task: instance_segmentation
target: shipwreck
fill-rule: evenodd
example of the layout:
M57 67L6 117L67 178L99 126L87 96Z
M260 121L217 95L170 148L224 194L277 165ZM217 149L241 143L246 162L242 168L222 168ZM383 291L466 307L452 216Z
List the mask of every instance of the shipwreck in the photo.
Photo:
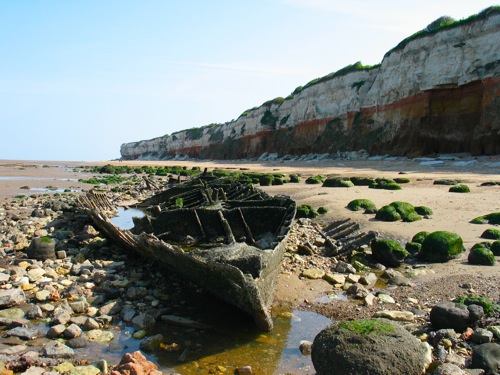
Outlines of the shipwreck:
M251 184L243 183L230 178L220 178L204 175L173 186L137 204L148 213L142 218L134 218L134 227L129 230L123 230L114 225L110 219L117 208L108 198L105 192L92 190L79 199L81 207L104 233L118 245L135 252L159 264L202 287L209 292L252 316L260 330L269 331L274 327L270 311L285 249L285 243L296 212L296 203L287 196L271 196Z

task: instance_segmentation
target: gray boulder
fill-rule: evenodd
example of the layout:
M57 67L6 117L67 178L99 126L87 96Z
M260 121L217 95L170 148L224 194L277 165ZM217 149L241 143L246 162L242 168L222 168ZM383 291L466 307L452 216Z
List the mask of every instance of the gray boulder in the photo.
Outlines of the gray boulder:
M348 375L352 374L363 375L421 374L431 360L428 349L418 340L409 333L401 326L396 323L386 319L361 319L332 325L319 333L314 340L311 356L317 375Z
M56 255L55 250L56 243L54 239L47 237L38 237L33 239L26 251L28 258L40 260L52 259L56 259Z
M472 368L480 368L485 370L486 374L497 374L500 370L500 345L496 343L488 343L479 345L473 349L472 360Z
M22 302L24 302L26 298L24 292L19 288L13 288L15 289L5 290L1 290L0 293L0 308L4 308L18 305Z
M445 301L440 303L432 308L430 314L430 320L433 327L437 329L442 329L451 328L458 332L463 332L466 328L475 324L480 316L483 316L477 312L478 305L467 306L449 301Z

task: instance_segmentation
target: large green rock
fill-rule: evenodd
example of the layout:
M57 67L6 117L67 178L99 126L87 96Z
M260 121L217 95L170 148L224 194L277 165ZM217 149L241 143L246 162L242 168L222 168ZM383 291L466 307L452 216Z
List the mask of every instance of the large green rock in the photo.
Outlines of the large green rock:
M475 247L469 252L468 261L470 264L479 265L486 265L491 266L495 265L496 261L493 252L489 249L485 247Z
M446 262L459 256L464 251L463 240L459 235L451 232L443 231L437 231L428 235L423 242L421 250L419 254L419 258L424 261L431 262Z
M367 375L416 374L421 374L430 360L429 354L426 350L425 346L398 324L386 319L361 319L341 323L330 326L319 333L314 340L311 358L317 375L346 375L350 374Z
M404 260L409 254L397 241L389 239L374 239L371 244L372 254L375 260L379 262L388 267L397 267L401 265Z

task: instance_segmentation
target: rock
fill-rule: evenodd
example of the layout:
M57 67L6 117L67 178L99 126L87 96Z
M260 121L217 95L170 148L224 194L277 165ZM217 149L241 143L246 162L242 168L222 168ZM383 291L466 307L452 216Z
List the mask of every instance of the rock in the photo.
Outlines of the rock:
M52 259L56 259L55 249L56 243L54 239L47 237L39 237L33 239L26 252L28 257L28 258L40 260Z
M458 332L462 332L469 326L475 322L471 322L469 309L464 305L458 304L448 301L440 303L432 308L430 314L430 319L431 323L436 329L445 328L452 328Z
M472 358L472 368L480 368L485 370L487 374L496 374L500 369L500 345L496 343L486 343L477 346L473 349Z
M497 340L500 340L500 326L498 325L494 325L496 326L490 326L488 327L488 331L492 332L494 336Z
M74 351L70 348L62 343L61 343L57 341L51 341L44 346L43 351L43 355L50 358L73 358L74 356Z
M427 347L425 346L398 324L385 319L362 319L335 324L321 331L314 340L312 352L312 361L317 375L325 375L334 374L338 375L365 374L375 375L398 374L419 374L423 372L430 360Z
M112 332L100 330L101 329L96 329L85 332L85 335L89 341L100 342L108 342L113 340L114 336Z
M79 326L75 324L72 324L68 326L63 333L64 337L68 339L71 339L79 337L82 335L82 331L80 327Z
M158 334L153 336L148 337L142 341L141 342L139 346L141 350L143 350L147 352L151 352L158 348L163 342L164 338L162 334Z
M377 311L373 316L373 317L378 318L384 318L395 321L408 322L412 322L416 319L415 318L414 314L408 311L387 310L383 310L381 311Z
M156 323L156 321L152 315L146 312L144 312L137 315L132 319L132 323L135 328L138 329L143 329L148 330L152 328Z
M368 293L364 298L364 304L367 306L372 306L374 304L377 297L371 293Z
M68 312L64 310L61 310L56 313L55 314L52 319L49 323L49 326L57 325L61 324L64 325L68 323L68 322L71 318L71 314Z
M493 337L493 333L485 329L481 328L477 328L472 335L471 339L474 343L481 344L488 343L492 341Z
M401 265L404 260L409 254L397 241L389 239L376 239L371 242L371 246L372 252L374 259L381 263L385 266L390 267L397 267Z
M440 365L439 365L433 373L433 374L438 375L467 375L467 373L461 369L461 368L454 364L449 363L445 363Z
M302 355L307 356L305 355L310 355L312 351L312 342L304 340L303 340L300 342L299 349Z
M33 305L26 313L26 317L29 319L38 319L43 318L43 312L41 308L37 305Z
M100 327L99 323L94 319L90 317L88 317L85 322L82 328L83 328L84 331L89 331L97 329L101 328Z
M148 290L144 287L131 287L127 289L127 291L126 296L128 300L133 301L139 300L148 294Z
M55 339L61 336L66 329L65 325L62 324L58 324L51 327L50 327L46 334L46 337L50 339Z
M337 272L342 273L351 273L355 274L357 272L355 268L355 267L350 264L343 261L339 261L337 264L336 269Z
M324 277L325 276L325 272L319 269L307 269L303 271L302 272L302 276L307 278L310 279L320 279Z
M9 336L15 336L20 338L24 340L32 340L38 337L39 333L36 329L32 329L25 327L16 327L14 328L6 331L5 333Z
M91 365L88 365L84 366L75 366L75 368L71 371L71 375L96 375L101 373L101 370L95 366Z
M74 349L87 347L89 344L89 342L87 338L83 336L79 336L71 339L67 341L67 345L72 348Z
M253 375L253 371L251 366L241 366L243 367L238 367L235 372L238 375Z
M81 314L85 312L89 305L86 299L87 298L81 297L76 300L72 301L69 302L69 306L72 308L73 312L77 314Z
M23 310L21 308L15 307L11 307L13 308L9 308L2 310L0 310L0 322L4 325L10 325L13 321L21 318L25 315Z
M443 231L438 231L429 234L425 238L418 256L421 260L429 262L446 262L457 257L465 250L463 246L463 241L461 237L455 233Z
M395 301L393 297L387 294L383 293L380 293L376 296L379 298L380 302L385 303L395 303Z
M128 353L123 356L120 362L110 374L111 375L119 375L123 374L138 375L158 375L162 373L157 370L157 366L153 363L147 360L141 352L137 351L133 353Z
M15 289L5 290L0 290L0 309L2 309L8 307L19 305L20 303L24 302L26 298L24 293L21 289L17 288L13 288Z
M323 277L323 279L335 285L340 285L340 286L345 284L346 278L344 275L336 273L327 272Z
M377 277L375 273L371 272L369 273L361 276L359 280L360 283L367 286L372 286L376 283L377 279Z
M136 309L131 306L124 306L120 314L121 317L124 322L131 322L134 317L137 313Z

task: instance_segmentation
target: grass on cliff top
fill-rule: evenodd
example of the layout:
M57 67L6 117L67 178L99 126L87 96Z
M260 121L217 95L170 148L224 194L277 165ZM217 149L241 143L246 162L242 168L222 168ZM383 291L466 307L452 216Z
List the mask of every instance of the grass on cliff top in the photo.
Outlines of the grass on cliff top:
M492 6L483 10L477 14L472 15L466 18L459 20L455 20L450 17L444 16L439 18L428 25L425 29L421 30L406 38L384 55L384 58L389 56L393 52L404 49L408 43L414 40L428 36L444 30L462 26L474 22L485 19L492 15L500 13L500 6Z

